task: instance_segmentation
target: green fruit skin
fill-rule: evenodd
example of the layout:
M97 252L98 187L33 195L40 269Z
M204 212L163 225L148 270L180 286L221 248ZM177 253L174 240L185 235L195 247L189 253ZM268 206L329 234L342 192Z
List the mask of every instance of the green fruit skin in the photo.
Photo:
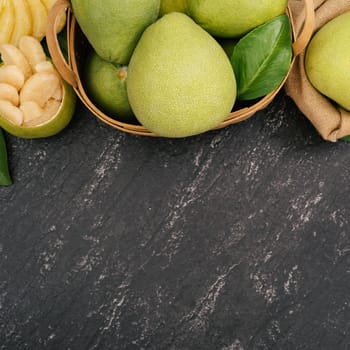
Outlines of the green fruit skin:
M73 0L71 1L74 14L80 27L90 43L99 56L108 61L121 64L127 64L131 56L135 46L145 28L156 20L159 14L160 0Z
M130 122L135 121L135 119L128 100L126 88L127 74L127 66L120 65L116 65L102 59L96 52L92 51L87 58L84 69L84 86L86 89L88 95L94 104L103 112L109 116L125 122Z
M288 0L219 0L215 1L211 0L187 0L187 14L192 17L195 21L211 34L218 37L230 37L235 38L240 37L254 28L279 15L283 14L286 9Z
M56 115L49 120L44 123L33 126L28 127L15 125L0 115L0 127L1 127L10 134L19 137L29 139L40 138L44 138L52 136L57 134L63 130L69 123L74 115L76 103L76 95L74 89L67 83L63 80L64 89L63 100L60 108Z
M305 70L308 78L312 85L322 94L334 101L345 109L350 111L350 10L335 18L320 28L312 38L307 48L305 58Z
M168 13L173 12L181 12L185 13L186 12L187 0L161 0L160 6L160 10L159 15L162 16Z
M185 14L174 12L164 16L155 23L146 29L139 42L130 61L128 74L127 89L130 104L138 120L149 130L160 136L169 137L186 137L207 131L215 127L223 121L231 111L236 98L236 82L230 61L221 46L204 30Z

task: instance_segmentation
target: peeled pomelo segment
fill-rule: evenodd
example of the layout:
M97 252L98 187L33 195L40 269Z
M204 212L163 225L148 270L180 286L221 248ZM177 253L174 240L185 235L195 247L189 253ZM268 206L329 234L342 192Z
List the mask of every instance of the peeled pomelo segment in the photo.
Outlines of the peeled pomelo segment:
M42 46L39 40L32 36L23 36L19 41L18 47L22 52L30 65L32 70L34 71L35 70L35 66L41 63L46 62L47 62L46 57L46 55Z
M47 118L47 119L50 118L57 113L60 107L61 103L62 102L53 98L50 98L47 102L44 107L44 111L43 112L42 117Z
M0 45L4 43L9 43L11 39L11 37L15 23L14 8L11 0L0 0L0 21L1 25L0 32Z
M44 61L46 62L41 62L36 65L35 66L33 70L34 73L51 73L55 74L59 77L60 77L59 73L57 71L51 61Z
M26 0L27 3L31 14L32 20L32 31L31 35L36 38L40 41L43 39L46 33L46 28L48 12L41 0Z
M61 84L60 84L54 92L52 96L53 99L57 101L62 101L63 97L63 88Z
M25 125L29 123L34 122L43 114L43 110L36 102L32 101L27 101L22 103L19 107L21 110L23 114L23 124Z
M24 75L21 69L14 65L1 65L0 68L0 83L5 83L13 86L18 90L20 90L24 84L25 78L24 80Z
M0 52L1 58L5 65L14 65L18 67L23 73L24 77L25 80L29 78L32 74L32 70L30 65L28 61L22 51L14 45L12 44L2 44L0 47Z
M13 86L9 84L4 83L0 83L0 100L4 100L8 101L14 105L14 106L18 106L19 102L19 95L17 89Z
M47 122L57 114L60 108L62 102L53 99L49 99L45 105L43 109L41 109L41 114L36 117L37 118L33 118L30 120L24 120L23 126L27 127L39 125L44 124Z
M6 100L0 100L0 115L9 121L13 124L20 126L23 122L23 114L21 110L10 102Z
M33 101L37 103L40 107L44 107L45 103L51 98L60 84L60 80L55 74L45 73L34 73L25 83L22 88L20 92L20 103L28 101Z
M13 30L10 42L15 45L19 44L18 43L20 38L24 35L32 35L32 18L29 7L28 3L24 0L11 0L13 4L15 21Z

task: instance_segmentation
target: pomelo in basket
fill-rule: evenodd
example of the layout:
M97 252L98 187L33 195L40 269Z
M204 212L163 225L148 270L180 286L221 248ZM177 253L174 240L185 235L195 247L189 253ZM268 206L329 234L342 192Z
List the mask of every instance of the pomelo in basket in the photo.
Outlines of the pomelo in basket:
M350 11L347 11L328 22L318 30L311 40L306 50L305 63L305 69L309 80L314 87L321 93L337 103L345 109L350 111Z
M94 104L102 111L108 115L124 122L129 122L136 121L128 101L126 87L128 66L122 65L116 65L102 59L95 51L91 51L85 62L84 69L84 85L88 95Z
M186 137L207 131L219 125L228 115L231 111L236 98L236 81L231 64L225 52L215 39L185 14L177 12L173 12L165 15L146 29L137 45L130 61L128 71L127 90L130 104L137 119L149 130L160 136L169 137Z
M81 29L92 46L99 56L110 62L121 64L127 64L136 44L145 28L155 21L159 16L160 0L72 0L71 3L75 17Z
M187 13L200 25L210 33L215 36L222 37L240 37L254 28L279 15L283 14L286 9L288 0L204 0L187 0Z

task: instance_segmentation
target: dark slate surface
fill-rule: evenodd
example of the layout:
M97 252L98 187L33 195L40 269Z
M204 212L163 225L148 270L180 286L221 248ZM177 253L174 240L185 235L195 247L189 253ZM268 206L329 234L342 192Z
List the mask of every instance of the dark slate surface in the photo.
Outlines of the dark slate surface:
M75 118L65 131L51 139L25 140L6 135L14 185L0 190L0 349L88 349L250 350L285 349L350 349L350 246L349 229L350 145L343 142L334 144L323 141L290 99L281 92L270 106L245 122L221 130L182 140L139 137L119 132L101 123L79 104Z

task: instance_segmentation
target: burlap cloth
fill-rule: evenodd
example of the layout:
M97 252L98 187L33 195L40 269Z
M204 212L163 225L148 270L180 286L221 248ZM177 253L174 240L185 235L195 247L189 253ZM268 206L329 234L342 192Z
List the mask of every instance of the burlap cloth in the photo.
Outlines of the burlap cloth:
M307 117L322 137L325 140L334 142L343 137L350 135L350 112L337 107L328 99L315 90L307 78L304 67L304 63L305 49L296 59L285 85L285 91L294 101L303 114ZM315 17L315 24L314 33L327 22L344 12L350 9L350 0L314 0ZM304 11L304 6L302 1L290 1L289 6L292 12L295 32L298 35L302 29L305 16Z

